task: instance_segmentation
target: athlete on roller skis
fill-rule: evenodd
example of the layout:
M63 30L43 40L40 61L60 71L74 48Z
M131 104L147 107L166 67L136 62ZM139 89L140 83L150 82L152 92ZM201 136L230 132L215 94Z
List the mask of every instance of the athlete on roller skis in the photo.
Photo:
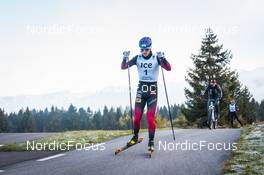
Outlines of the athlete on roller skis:
M164 53L162 52L153 53L151 49L152 45L152 41L150 37L144 37L139 41L139 45L141 54L134 56L130 61L129 58L130 52L128 51L123 52L123 60L121 66L122 69L126 69L131 66L136 65L138 70L139 82L137 90L135 102L134 117L134 134L130 141L127 144L128 147L138 143L139 136L138 135L140 128L140 124L145 105L147 104L147 114L148 128L149 138L148 147L148 151L153 152L154 150L154 142L155 130L156 128L154 119L157 105L157 100L158 92L157 83L159 71L159 66L169 71L171 70L171 66L165 58Z

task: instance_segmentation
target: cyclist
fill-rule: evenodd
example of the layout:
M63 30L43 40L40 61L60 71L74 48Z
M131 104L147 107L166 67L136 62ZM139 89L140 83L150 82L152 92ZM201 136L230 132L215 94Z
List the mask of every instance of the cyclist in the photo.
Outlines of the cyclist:
M216 80L214 79L212 79L206 88L204 94L207 94L208 96L207 110L208 112L208 126L209 124L210 118L209 118L210 116L209 111L209 107L212 101L214 102L216 115L216 122L220 115L220 100L221 100L223 95L222 90L220 86L221 85L218 85ZM210 129L210 126L209 127Z

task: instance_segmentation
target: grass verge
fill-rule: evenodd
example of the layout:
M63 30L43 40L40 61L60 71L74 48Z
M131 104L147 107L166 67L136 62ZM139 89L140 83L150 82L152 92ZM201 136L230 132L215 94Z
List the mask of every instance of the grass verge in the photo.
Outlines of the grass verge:
M93 144L102 143L118 137L130 135L131 134L131 130L83 130L79 131L73 131L59 132L51 136L39 139L33 140L40 145L44 145L43 149L41 150L49 151L49 145L55 142L56 144L61 145L66 144L70 141L72 145L72 149L76 148L77 143L78 144ZM16 151L17 152L32 151L31 149L27 149L27 141L23 141L25 142L17 142L4 145L0 147L0 152L12 152ZM171 128L169 128L159 128L159 130L167 130ZM140 132L145 132L148 130L146 129L141 129ZM60 151L61 149L60 148L56 149L56 150ZM34 141L32 140L29 142L31 143Z
M231 157L230 159L225 162L224 169L224 174L229 175L237 174L246 175L250 174L259 175L263 175L264 173L264 124L260 124L256 125L257 124L249 126L248 126L244 128L241 134L241 136L238 142L238 149L232 152Z
M72 131L60 132L48 137L43 138L34 140L36 144L37 143L40 145L45 145L42 149L48 151L48 145L55 142L55 143L60 145L65 144L66 144L70 141L72 145L80 144L92 144L101 143L121 136L125 136L131 134L131 130L96 130L94 131ZM0 152L22 151L33 151L27 149L27 141L23 141L25 142L17 142L4 145L0 148ZM30 141L32 144L33 140Z

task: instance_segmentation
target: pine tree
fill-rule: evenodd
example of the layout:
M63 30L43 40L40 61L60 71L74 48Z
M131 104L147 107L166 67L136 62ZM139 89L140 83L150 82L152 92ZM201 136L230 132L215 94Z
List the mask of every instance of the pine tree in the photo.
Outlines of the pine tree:
M227 123L227 111L226 107L231 97L234 97L238 92L240 87L240 83L238 80L238 75L235 71L231 71L229 64L232 57L231 51L223 49L223 45L218 43L218 39L216 34L209 28L206 31L205 38L202 39L201 47L198 54L192 54L191 56L194 66L193 68L189 68L186 75L185 79L191 88L185 88L185 95L187 99L186 106L182 111L185 116L190 123L197 123L201 127L206 125L207 119L207 102L201 95L205 89L211 79L216 79L218 84L220 85L223 91L223 98L220 104L221 111L219 124Z
M58 109L53 106L52 106L48 116L47 124L46 128L47 130L52 132L56 132L60 130L60 120L58 114Z
M258 118L260 121L264 121L264 100L262 100L259 106L258 114Z
M113 107L112 106L108 112L107 108L105 108L104 113L104 118L105 122L104 122L105 124L104 129L111 130L116 128L117 123L115 119L116 119L115 112Z
M23 114L22 121L23 131L26 132L35 132L36 128L36 125L34 120L32 116L32 114L28 107L27 107L25 112Z
M119 130L120 128L120 122L119 124L120 119L122 116L122 108L121 107L117 107L116 112L116 116L115 114L116 118L115 117L116 124L116 128L114 128Z
M8 123L7 116L4 111L4 109L3 111L0 107L0 132L7 132L8 130Z
M259 105L257 101L253 98L252 98L250 102L250 110L251 114L250 117L251 117L249 121L252 122L256 122L258 114L259 109Z
M244 122L244 123L251 124L256 121L257 111L256 106L257 106L256 102L254 98L252 98L252 94L250 93L248 88L246 87L245 87L240 90L239 95L237 102L238 106L240 109L239 113L242 118Z
M95 129L95 126L93 122L93 114L94 116L93 112L89 106L87 109L86 115L87 113L87 129Z
M109 126L107 118L109 111L107 106L104 106L102 118L102 122L101 120L102 124L102 129L105 129Z
M101 129L103 128L103 124L102 119L103 118L100 110L96 112L95 113L93 117L93 123L95 127L95 129L98 129L96 130Z
M80 120L79 116L77 112L77 108L71 104L68 109L68 113L70 121L71 130L76 130L78 129L80 124Z

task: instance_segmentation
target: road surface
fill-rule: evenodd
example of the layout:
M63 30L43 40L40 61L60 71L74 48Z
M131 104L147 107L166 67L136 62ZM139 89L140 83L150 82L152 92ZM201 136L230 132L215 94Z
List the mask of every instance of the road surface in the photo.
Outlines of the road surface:
M55 134L53 133L0 133L0 145L6 144L9 143L20 142L29 140L33 140L38 139L40 138L49 136Z
M77 174L100 175L169 175L186 175L198 174L207 175L222 174L224 161L229 158L230 152L225 150L234 142L239 138L241 129L219 129L215 130L199 129L181 129L175 131L176 135L176 141L173 141L171 131L160 131L156 133L155 147L156 149L151 160L147 156L147 132L142 135L144 139L142 143L138 144L117 156L114 156L114 151L117 146L121 146L129 140L130 136L118 138L105 143L104 145L105 149L102 151L84 150L78 151L76 150L54 155L54 156L41 159L28 161L1 168L0 174L17 175L15 174L26 175L30 175L34 174L43 175L49 174L60 175L73 175ZM200 150L187 150L176 146L176 143L200 143L201 141L208 144ZM215 145L219 143L226 146L221 148L224 150L209 150L207 146L210 145ZM166 149L165 151L165 142L167 143Z
M27 160L30 160L39 158L44 156L48 156L56 153L48 151L43 152L45 151L39 152L40 151L36 152L0 152L0 169L1 171L1 167L17 163ZM45 137L48 137L54 134L55 133L49 132L51 133L0 133L0 147L10 143L20 142L33 140Z

